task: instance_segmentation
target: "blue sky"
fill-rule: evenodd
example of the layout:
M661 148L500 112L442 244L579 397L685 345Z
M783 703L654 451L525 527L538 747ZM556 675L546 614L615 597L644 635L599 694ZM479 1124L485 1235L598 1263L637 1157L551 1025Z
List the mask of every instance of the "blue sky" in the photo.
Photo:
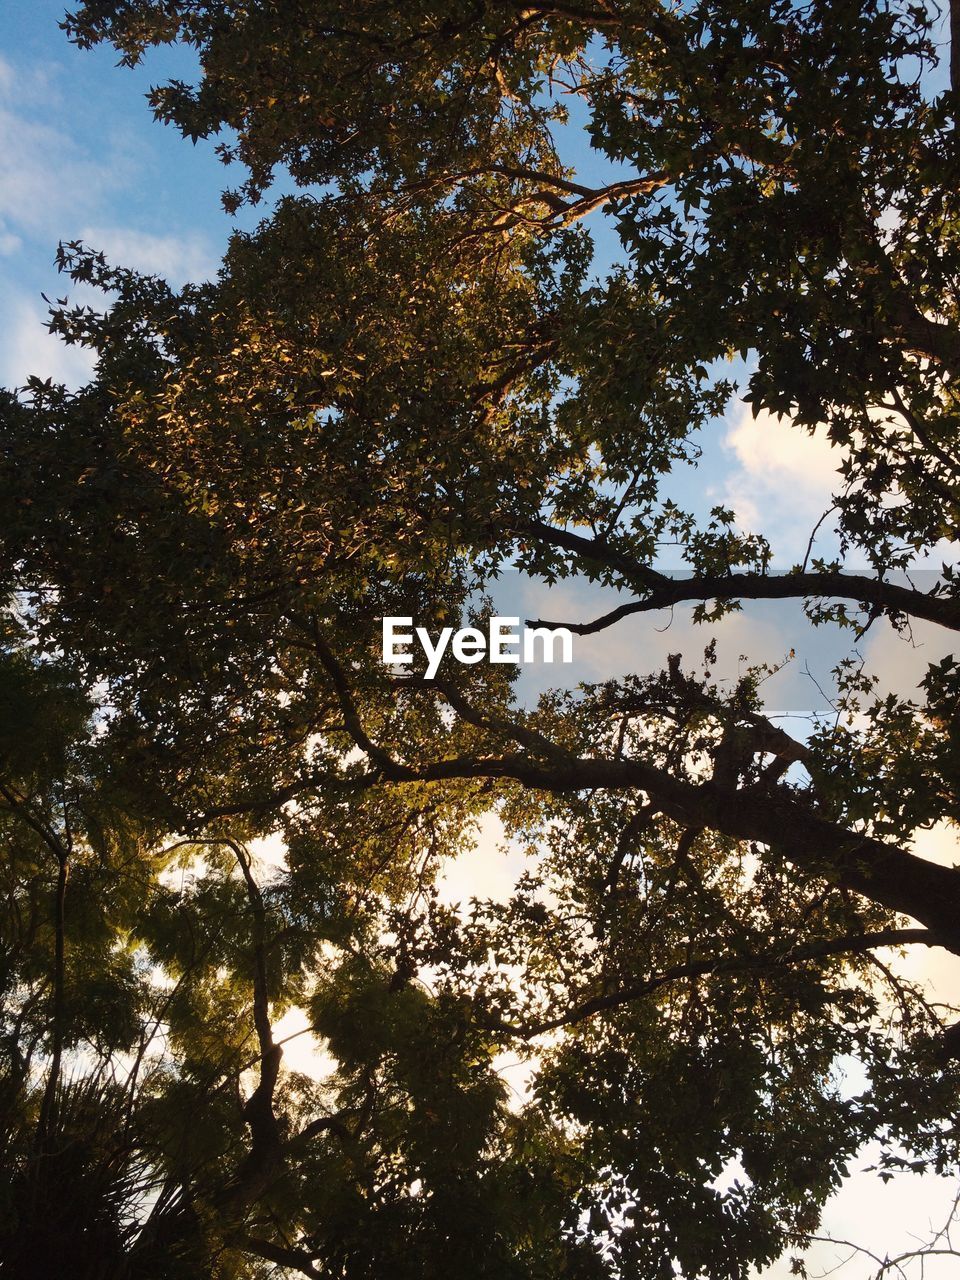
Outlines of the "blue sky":
M5 0L0 26L0 304L6 337L0 360L0 377L6 384L19 384L28 372L53 373L74 384L88 367L79 353L64 352L43 336L44 292L53 297L65 288L52 265L58 241L82 238L126 265L163 273L176 283L214 272L232 225L218 204L223 172L208 143L190 147L172 130L155 123L143 97L152 83L174 76L189 76L195 64L189 50L158 49L142 68L117 69L115 52L102 48L82 53L69 43L57 25L65 8L55 0Z

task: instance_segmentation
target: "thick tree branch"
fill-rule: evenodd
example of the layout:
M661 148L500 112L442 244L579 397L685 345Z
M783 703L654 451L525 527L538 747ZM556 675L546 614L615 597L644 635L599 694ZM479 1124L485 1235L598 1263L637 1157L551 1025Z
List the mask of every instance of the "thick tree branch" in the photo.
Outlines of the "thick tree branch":
M907 349L919 355L936 361L955 376L960 374L960 333L952 326L931 319L918 309L904 287L898 284L894 289L888 312L892 326Z
M269 1013L269 996L266 966L266 912L262 894L253 876L248 853L239 842L226 837L224 842L235 855L246 887L252 921L252 945L254 965L253 994L253 1014L260 1054L258 1084L244 1106L244 1117L251 1132L251 1149L238 1175L237 1184L242 1199L247 1202L255 1199L276 1176L283 1163L283 1145L273 1103L283 1050L274 1040Z
M378 747L378 771L350 784L354 788L392 781L439 782L460 779L498 779L515 781L529 788L558 794L599 789L641 791L667 816L686 826L697 826L779 849L793 864L925 924L945 940L941 944L960 955L960 872L925 860L897 846L853 832L820 816L783 787L722 789L712 783L687 782L641 760L570 756L546 761L522 754L448 758L413 767L394 760ZM317 788L306 779L293 794L304 795ZM231 811L243 813L243 804L238 802Z
M274 1242L246 1234L239 1234L232 1237L232 1243L241 1250L272 1263L279 1267L295 1271L314 1280L323 1280L330 1273L316 1269L309 1254L291 1247L285 1247Z
M670 584L673 579L610 545L605 539L591 538L536 520L515 526L513 532L522 539L530 539L560 548L593 562L621 572L630 583L652 590Z
M371 786L378 780L379 774L371 773L354 777L323 770L311 772L266 792L238 797L229 803L208 806L191 812L182 812L182 830L196 831L219 819L249 815L262 815L278 811L285 805L307 794L323 791L354 794Z
M960 630L960 599L909 589L877 578L837 571L791 572L780 574L739 573L673 578L661 573L602 541L536 522L517 530L521 536L531 536L622 574L627 585L647 591L642 599L631 601L588 623L555 622L538 620L529 625L566 628L579 635L596 633L631 615L663 609L685 601L824 598L848 600L935 623L953 630Z
M468 778L511 779L533 789L556 793L597 789L641 791L664 814L684 826L713 829L731 837L775 848L796 866L845 887L892 910L918 920L940 936L943 945L960 955L960 871L927 861L902 848L850 830L824 817L787 787L775 784L721 787L714 781L694 783L640 759L572 756L553 743L530 745L540 756L508 754L497 757L453 757L413 767L394 760L384 748L372 743L364 730L343 675L328 650L349 707L347 726L356 730L355 743L366 752L369 746L383 781L437 781ZM497 732L509 731L517 742L529 731L501 721Z

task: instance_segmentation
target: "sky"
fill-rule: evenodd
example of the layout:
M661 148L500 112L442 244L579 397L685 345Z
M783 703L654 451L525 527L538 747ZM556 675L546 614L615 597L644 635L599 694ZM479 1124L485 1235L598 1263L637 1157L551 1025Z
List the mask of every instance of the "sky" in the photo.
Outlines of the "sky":
M251 227L264 210L227 217L218 200L227 176L208 142L192 146L172 130L154 122L143 98L150 85L172 77L189 78L195 65L189 50L157 50L136 70L118 68L113 50L77 51L58 28L64 6L56 0L3 0L0 30L0 384L19 387L31 374L81 385L91 371L87 354L63 346L45 332L46 295L54 299L67 291L53 264L58 241L81 239L120 264L162 275L174 284L212 277L233 226ZM704 464L685 484L704 506L732 506L743 528L763 529L774 545L774 563L784 568L802 558L812 527L830 502L836 457L823 437L807 435L766 414L754 419L744 404L734 401L708 438ZM785 726L797 734L811 713L829 713L829 670L841 656L835 637L811 627L798 607L758 603L719 628L719 675L734 681L746 656L776 661L793 649L796 656L768 686L768 709L800 723ZM872 1174L855 1174L827 1209L825 1232L867 1244L878 1254L901 1252L946 1217L954 1183L925 1177L882 1184ZM600 636L576 641L576 664L561 673L566 685L656 668L677 649L695 658L711 634L692 625L689 608L669 615L639 616ZM861 645L865 662L894 692L911 693L928 664L948 651L944 632L920 624L907 639L878 624ZM445 891L451 900L508 895L521 864L517 851L501 847L501 831L491 815L472 855L464 855L447 873ZM515 577L497 589L497 612L578 621L609 609L612 599L597 589L570 581L550 590ZM930 983L938 997L960 1002L960 961L937 950L905 961L914 977ZM954 834L939 829L917 837L922 855L949 863L960 861ZM289 1045L286 1060L297 1069L319 1069L316 1053L305 1035ZM529 699L558 678L558 668L525 671L521 693ZM811 1276L829 1269L845 1255L837 1246L823 1246L811 1254ZM955 1259L931 1259L925 1280L940 1280L955 1271ZM602 242L597 264L614 259L615 245ZM840 1273L856 1278L869 1273L856 1261ZM278 1036L298 1030L296 1013L278 1029ZM787 1264L779 1264L764 1276L785 1280Z
M85 353L65 348L44 333L45 293L52 298L64 293L66 282L56 274L54 259L58 241L80 239L123 265L163 275L174 284L213 276L235 220L228 219L218 202L225 172L207 142L192 146L173 130L155 123L143 97L151 84L172 77L189 77L196 62L189 50L156 50L145 68L117 68L117 53L103 48L82 52L71 46L58 26L65 6L55 0L4 0L0 16L0 300L5 336L0 359L0 378L7 385L20 385L29 374L57 377L75 386L83 381L91 365ZM247 227L263 215L245 211Z

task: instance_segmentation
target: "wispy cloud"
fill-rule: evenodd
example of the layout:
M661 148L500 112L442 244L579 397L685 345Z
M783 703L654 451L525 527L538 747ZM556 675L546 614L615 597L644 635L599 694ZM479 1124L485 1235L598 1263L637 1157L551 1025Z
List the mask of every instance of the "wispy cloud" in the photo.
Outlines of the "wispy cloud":
M180 235L121 225L114 212L125 191L133 191L142 179L143 161L137 158L132 140L121 133L102 137L102 146L94 153L61 122L66 118L58 85L58 68L19 66L0 56L0 256L17 253L25 241L44 241L50 260L57 240L79 238L105 253L112 263L163 276L175 284L208 278L215 272L218 257L208 239L196 229ZM102 216L111 206L114 211L110 218Z
M21 109L44 109L59 108L62 104L62 95L60 85L64 75L64 69L59 63L33 61L28 64L21 63L15 64L0 53L0 100L17 105Z
M52 72L42 67L16 67L8 60L0 58L0 219L9 231L29 236L70 234L63 220L98 208L107 193L117 187L129 173L129 163L112 148L102 155L94 155L62 127L54 114L59 98Z

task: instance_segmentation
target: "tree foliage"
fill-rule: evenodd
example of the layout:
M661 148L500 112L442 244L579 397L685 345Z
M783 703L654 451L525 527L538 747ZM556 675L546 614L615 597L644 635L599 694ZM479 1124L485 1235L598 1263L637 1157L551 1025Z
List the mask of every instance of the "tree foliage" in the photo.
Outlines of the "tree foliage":
M0 1237L22 1275L44 1226L80 1276L548 1277L736 1280L816 1232L820 1210L865 1140L881 1142L883 1174L958 1165L958 1032L877 954L887 946L960 947L960 873L910 850L915 829L957 819L957 661L945 658L908 701L873 685L852 664L839 670L841 718L802 739L764 714L760 660L730 690L718 682L709 626L699 656L520 706L505 670L484 664L401 678L379 661L382 616L457 624L511 561L546 583L575 574L625 591L629 601L579 632L687 601L706 625L747 599L802 599L815 621L859 635L877 618L960 627L960 595L949 563L929 591L901 583L894 572L954 541L960 495L957 433L960 63L932 10L900 1L555 4L267 0L88 0L64 25L79 46L109 43L132 65L154 45L180 40L197 51L197 81L154 88L153 112L190 139L210 138L244 177L225 205L268 202L258 229L233 236L216 280L175 290L74 241L60 246L62 270L104 292L103 308L56 306L52 330L96 353L94 378L76 393L38 379L2 398L2 483L14 499L0 536L2 586L12 602L0 676L3 1130L7 1150ZM772 574L770 545L718 507L704 519L680 506L675 491L735 390L754 408L827 433L836 450L838 555ZM492 809L531 856L508 902L445 905L435 880ZM304 1008L332 1067L319 1082L286 1070L273 1024L290 1007ZM530 1057L530 1096L513 1100L498 1071L502 1053ZM619 236L620 263L599 280L590 265L600 220ZM284 864L269 873L255 855L261 837L282 837ZM662 572L664 546L679 547L686 576Z

